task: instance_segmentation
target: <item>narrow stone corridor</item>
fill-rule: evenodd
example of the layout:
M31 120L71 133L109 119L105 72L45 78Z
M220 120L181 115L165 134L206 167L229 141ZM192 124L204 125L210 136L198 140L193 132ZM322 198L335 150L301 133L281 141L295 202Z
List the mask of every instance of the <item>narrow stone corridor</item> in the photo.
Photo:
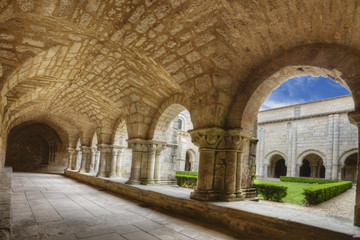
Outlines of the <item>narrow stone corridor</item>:
M13 178L12 208L12 229L13 239L62 239L66 240L79 239L136 239L140 240L165 239L236 239L229 233L216 226L169 214L138 201L131 200L95 187L83 184L59 174L14 173Z

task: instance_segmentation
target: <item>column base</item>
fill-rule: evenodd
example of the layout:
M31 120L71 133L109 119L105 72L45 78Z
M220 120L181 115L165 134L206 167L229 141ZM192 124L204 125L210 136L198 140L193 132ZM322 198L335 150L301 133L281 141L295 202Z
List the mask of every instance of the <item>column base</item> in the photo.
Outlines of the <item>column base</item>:
M141 184L144 185L155 185L155 183L156 185L155 180L151 179L141 179Z
M248 188L244 189L240 189L242 190L242 194L244 198L248 199L249 198L256 198L256 189L254 188Z
M191 193L190 198L195 200L204 201L224 201L228 202L237 201L243 201L244 199L240 193L240 195L225 193L219 193L212 191L207 191L195 190L195 191Z
M110 178L114 178L117 177L116 173L111 173L107 175L109 179Z
M130 179L124 183L127 183L125 184L134 185L140 185L141 183L141 181L132 179Z
M86 170L84 169L79 169L78 172L81 173L86 173Z
M99 173L95 176L98 177L106 177L106 174L104 173Z

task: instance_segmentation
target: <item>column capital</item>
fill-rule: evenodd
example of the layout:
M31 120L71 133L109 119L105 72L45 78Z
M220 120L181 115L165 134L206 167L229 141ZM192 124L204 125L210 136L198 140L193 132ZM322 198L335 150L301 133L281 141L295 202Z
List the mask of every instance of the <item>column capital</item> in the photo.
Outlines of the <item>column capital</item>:
M90 153L91 151L91 147L85 146L81 146L81 148L82 152L86 153Z
M76 149L74 148L69 147L68 149L67 149L69 153L75 153L76 151Z
M107 153L111 152L111 148L109 144L98 144L97 146L100 152L109 152Z
M189 132L192 138L193 143L200 148L216 149L223 150L240 150L243 143L250 141L252 138L252 134L244 130L239 128L235 129L226 129L215 127L210 128L206 128L190 130Z
M133 151L141 152L141 151L145 152L150 151L157 151L161 149L159 148L165 148L166 144L167 144L165 141L149 140L137 138L135 139L131 139L127 140L129 145L129 147L133 149Z

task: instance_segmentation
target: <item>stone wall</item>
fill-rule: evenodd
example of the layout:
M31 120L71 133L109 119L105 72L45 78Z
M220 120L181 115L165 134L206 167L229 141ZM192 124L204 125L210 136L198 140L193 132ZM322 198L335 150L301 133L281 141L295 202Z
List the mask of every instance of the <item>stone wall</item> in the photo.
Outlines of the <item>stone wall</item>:
M11 227L10 215L11 207L11 195L12 173L12 169L10 168L5 168L3 172L0 172L0 239L7 240L5 239L10 239Z
M285 107L277 109L268 110L259 112L258 117L258 136L259 142L257 148L257 177L274 177L269 175L268 168L275 163L273 158L284 159L287 169L287 176L299 176L301 167L305 158L312 154L320 157L326 170L325 177L329 179L341 179L341 172L346 160L341 160L347 153L357 153L357 127L351 124L347 116L348 112L352 111L353 107L353 101L351 96L345 96L331 99Z

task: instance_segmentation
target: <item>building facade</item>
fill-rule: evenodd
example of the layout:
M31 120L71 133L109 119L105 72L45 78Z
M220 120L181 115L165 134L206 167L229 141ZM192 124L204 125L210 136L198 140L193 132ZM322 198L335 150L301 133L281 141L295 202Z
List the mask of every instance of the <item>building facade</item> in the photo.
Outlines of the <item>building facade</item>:
M356 180L356 163L358 148L358 138L357 127L349 122L347 113L354 110L354 104L351 96L344 96L330 99L284 107L270 110L260 111L258 115L258 125L257 134L259 141L257 147L256 172L258 178L277 178L281 176L299 176L332 179Z

